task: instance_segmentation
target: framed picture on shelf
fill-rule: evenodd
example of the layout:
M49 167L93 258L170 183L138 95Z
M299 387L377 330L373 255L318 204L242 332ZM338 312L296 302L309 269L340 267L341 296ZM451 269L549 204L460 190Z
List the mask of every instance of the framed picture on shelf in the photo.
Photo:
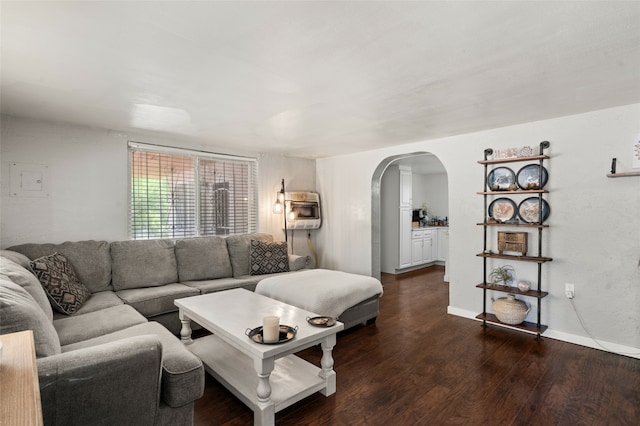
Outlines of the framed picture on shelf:
M487 181L489 188L493 191L504 191L515 190L517 189L516 180L516 176L512 169L505 167L499 167L494 169L490 172L488 176Z
M542 189L546 185L548 178L548 173L545 167L534 164L530 164L521 168L518 172L516 176L517 183L520 188L524 190L535 190Z

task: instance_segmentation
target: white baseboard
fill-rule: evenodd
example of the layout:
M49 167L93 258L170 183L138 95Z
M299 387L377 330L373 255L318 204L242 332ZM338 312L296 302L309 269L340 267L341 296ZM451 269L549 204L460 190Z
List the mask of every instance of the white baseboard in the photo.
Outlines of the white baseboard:
M640 359L640 348L636 348L618 344L612 342L600 341L601 345L607 348L606 350L601 347L594 340L587 336L582 336L559 331L549 328L541 335L544 337L562 341L587 347L627 356L633 358ZM479 313L475 312L448 306L446 313L478 321L481 321L474 317Z

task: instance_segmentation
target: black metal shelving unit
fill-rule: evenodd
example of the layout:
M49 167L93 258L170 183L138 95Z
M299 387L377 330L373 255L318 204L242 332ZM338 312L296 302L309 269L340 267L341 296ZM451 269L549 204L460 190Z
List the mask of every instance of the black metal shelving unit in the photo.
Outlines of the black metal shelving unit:
M477 162L484 165L484 191L477 192L484 197L484 222L476 224L483 227L484 238L483 251L476 255L483 258L483 282L475 286L483 290L483 306L482 313L475 318L482 320L483 327L487 327L488 323L511 328L535 334L537 339L541 340L541 335L548 327L541 323L541 301L549 293L542 290L542 268L545 263L554 259L542 256L542 246L543 232L549 226L542 223L544 219L542 214L543 196L549 192L543 189L532 190L494 191L489 190L488 178L491 166L500 164L537 161L540 168L539 175L542 182L542 169L544 161L551 158L544 154L544 150L550 147L549 141L542 141L539 146L539 155L524 157L497 159L488 159L493 153L493 149L489 148L484 150L484 160ZM539 222L530 224L489 222L488 210L490 197L497 195L502 196L510 194L516 195L525 194L537 194L541 208L539 216ZM488 265L488 259L501 259L522 262L532 262L537 263L537 283L536 288L525 292L520 291L516 288L497 287L487 283ZM518 325L505 324L499 321L495 315L487 312L487 290L514 294L537 299L537 322L524 322ZM536 230L538 234L537 256L515 255L501 254L490 251L488 241L488 230L492 227L500 227L523 228Z

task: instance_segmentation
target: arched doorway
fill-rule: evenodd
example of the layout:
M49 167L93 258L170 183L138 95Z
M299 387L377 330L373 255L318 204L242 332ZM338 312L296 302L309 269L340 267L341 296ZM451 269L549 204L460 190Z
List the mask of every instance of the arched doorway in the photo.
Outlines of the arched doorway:
M446 178L446 171L443 165L437 157L431 153L423 151L415 152L387 157L380 163L374 172L372 179L371 231L372 263L372 276L380 279L381 276L382 236L385 224L382 223L383 191L382 184L384 175L390 166L402 164L412 166L418 170L433 167L439 168L444 173Z

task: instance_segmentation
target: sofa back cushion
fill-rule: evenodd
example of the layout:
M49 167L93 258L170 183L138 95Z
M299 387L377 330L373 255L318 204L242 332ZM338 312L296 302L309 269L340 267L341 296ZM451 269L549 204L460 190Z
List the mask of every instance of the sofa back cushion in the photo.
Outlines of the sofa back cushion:
M24 254L9 250L0 250L0 256L10 260L26 269L30 269L30 263L31 259L24 255Z
M175 246L175 255L177 260L179 280L182 282L186 281L203 280L231 277L233 272L225 239L221 237L202 237L177 240Z
M259 233L251 234L233 235L226 238L227 245L233 272L233 276L236 277L250 274L250 248L251 240L256 240L266 242L273 242L273 236L269 234Z
M27 291L42 310L49 322L53 320L53 313L51 305L44 290L36 276L30 271L7 258L3 256L0 256L0 274L14 283L19 285Z
M25 289L4 277L0 275L0 334L5 334L28 330L33 330L36 355L38 357L43 357L60 354L61 350L59 339L53 324L46 316L40 307Z
M115 291L135 288L159 286L166 284L178 282L178 273L173 240L135 240L129 241L112 242L110 246L112 262L112 283Z
M90 241L66 242L59 244L26 244L10 247L9 250L15 251L23 254L32 260L58 252L67 258L69 262L73 267L80 281L93 293L109 290L113 290L111 283L111 259L109 249L109 244L105 241Z

